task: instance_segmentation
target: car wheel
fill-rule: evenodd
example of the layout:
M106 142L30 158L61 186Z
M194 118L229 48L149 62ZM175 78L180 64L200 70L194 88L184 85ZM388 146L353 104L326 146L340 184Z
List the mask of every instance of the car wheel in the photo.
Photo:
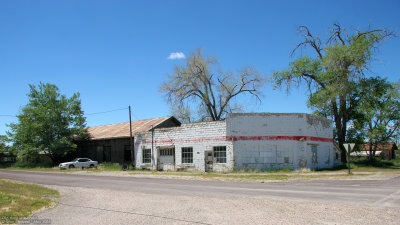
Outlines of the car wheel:
M92 164L88 167L92 168L96 167Z
M69 165L70 170L71 169L76 167L73 165Z

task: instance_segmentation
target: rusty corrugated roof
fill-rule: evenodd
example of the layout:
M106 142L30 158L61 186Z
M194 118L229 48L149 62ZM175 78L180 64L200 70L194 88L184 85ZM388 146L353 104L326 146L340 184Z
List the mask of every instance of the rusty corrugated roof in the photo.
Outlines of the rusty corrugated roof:
M129 137L130 135L129 122L120 123L100 126L92 127L88 127L88 132L91 140L102 139L107 139L118 138ZM169 117L165 117L149 119L142 120L132 121L132 134L140 132L144 132L148 131L152 129L152 127L156 127L160 124L170 119L176 120L174 117L170 116Z
M378 144L378 145L376 150L380 151L385 150L397 150L397 147L395 143L393 142L386 142L388 143ZM361 146L361 150L364 151L369 151L370 147L370 145L368 144L362 144ZM373 147L374 149L374 146Z

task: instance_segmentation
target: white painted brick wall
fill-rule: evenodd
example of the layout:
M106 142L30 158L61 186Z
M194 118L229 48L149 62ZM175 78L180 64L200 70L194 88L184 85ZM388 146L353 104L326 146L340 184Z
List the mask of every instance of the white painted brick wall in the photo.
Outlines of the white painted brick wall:
M277 114L259 113L255 114L229 114L225 121L184 124L179 127L171 128L155 129L153 139L152 164L142 164L142 148L151 149L152 132L139 133L135 137L135 151L137 167L157 169L158 147L175 146L175 167L205 171L205 151L212 151L215 146L226 146L227 152L227 163L213 165L214 171L226 171L236 169L246 169L261 170L286 168L297 169L305 167L312 169L330 168L334 166L334 154L332 139L333 135L332 124L330 120L325 119L306 114ZM193 163L187 164L182 163L182 155L180 150L184 147L193 147ZM317 146L317 160L313 162L312 144Z
M334 158L333 143L327 140L332 139L333 135L332 124L330 120L306 114L274 113L257 113L255 114L230 114L227 118L227 136L239 137L234 143L235 169L245 169L262 170L288 168L293 169L298 169L304 167L312 169L330 168L334 166ZM313 163L311 145L317 145L317 163Z
M158 155L157 147L170 146L175 146L175 167L178 168L192 169L200 171L205 171L205 151L212 151L215 146L226 146L227 152L227 163L219 164L214 164L214 171L224 171L233 170L233 159L232 142L226 140L226 121L218 121L216 122L208 122L188 124L182 124L180 127L170 128L155 129L153 139L154 143L153 150L153 157L152 164L142 164L142 153L141 149L146 148L151 149L151 132L142 133L138 134L136 138L137 142L135 152L136 156L136 165L140 168L144 168L157 169L156 162ZM184 147L193 147L193 164L182 163L182 153L181 149Z

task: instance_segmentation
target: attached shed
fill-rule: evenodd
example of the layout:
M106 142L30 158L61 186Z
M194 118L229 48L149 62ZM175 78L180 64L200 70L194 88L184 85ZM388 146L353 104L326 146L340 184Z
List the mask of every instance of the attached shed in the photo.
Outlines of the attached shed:
M93 127L88 127L89 140L77 141L78 149L78 157L86 157L101 162L125 163L131 161L130 146L130 133L129 122L120 123ZM171 117L165 117L133 121L132 122L132 132L134 137L136 133L149 131L152 129L180 126L181 123L174 117L170 116Z

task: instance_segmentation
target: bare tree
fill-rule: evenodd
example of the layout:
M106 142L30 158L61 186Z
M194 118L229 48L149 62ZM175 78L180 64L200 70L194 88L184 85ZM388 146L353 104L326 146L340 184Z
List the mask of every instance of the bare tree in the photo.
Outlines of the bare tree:
M202 49L196 49L186 60L185 65L176 65L173 73L168 75L168 80L160 85L160 91L165 94L170 104L174 107L189 107L187 106L197 107L197 109L202 115L201 120L205 119L204 113L212 120L222 120L228 112L237 112L243 110L244 105L233 104L237 97L247 94L254 97L257 101L261 102L260 98L263 94L259 91L266 84L266 79L256 70L252 67L243 68L238 74L231 72L223 72L215 68L217 65L217 59L212 56L203 56ZM182 111L187 112L187 110L177 110Z

